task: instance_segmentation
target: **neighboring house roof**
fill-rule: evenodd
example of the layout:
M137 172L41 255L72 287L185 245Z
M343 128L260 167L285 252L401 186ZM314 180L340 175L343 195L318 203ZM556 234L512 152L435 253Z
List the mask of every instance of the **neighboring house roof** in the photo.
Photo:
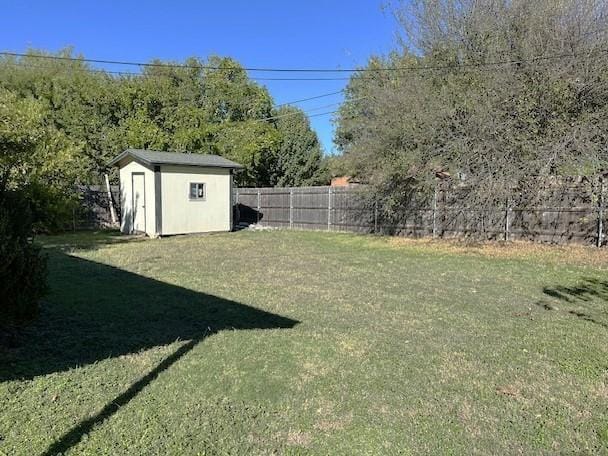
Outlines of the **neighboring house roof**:
M341 187L352 186L362 184L362 182L358 179L351 176L336 176L331 179L330 184L331 187Z
M115 166L125 158L130 157L147 165L185 165L190 166L213 167L236 169L240 169L244 167L237 163L222 157L216 155L192 153L183 153L158 151L135 149L127 149L112 160L108 165Z
M351 182L351 177L349 176L338 176L332 178L330 184L331 187L340 187L347 186L352 183Z

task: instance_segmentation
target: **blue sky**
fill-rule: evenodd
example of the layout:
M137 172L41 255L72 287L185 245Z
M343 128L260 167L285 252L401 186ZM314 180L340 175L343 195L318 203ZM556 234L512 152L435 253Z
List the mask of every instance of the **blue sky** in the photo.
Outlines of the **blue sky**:
M30 47L54 51L69 45L87 58L138 61L153 59L180 60L190 56L206 57L211 54L234 57L246 67L272 67L303 68L307 67L348 68L364 64L371 54L386 53L394 47L396 26L390 14L381 11L381 0L260 0L256 1L235 0L231 1L106 1L102 2L72 1L3 1L0 22L0 46L3 51L22 52ZM341 90L348 81L266 81L261 83L267 86L277 104ZM331 116L321 116L310 119L328 153L333 151ZM340 94L300 104L303 109L308 110L341 101ZM251 73L250 76L269 77L298 77L299 74ZM132 67L105 67L109 69L135 71ZM311 112L311 114L335 110L336 106Z

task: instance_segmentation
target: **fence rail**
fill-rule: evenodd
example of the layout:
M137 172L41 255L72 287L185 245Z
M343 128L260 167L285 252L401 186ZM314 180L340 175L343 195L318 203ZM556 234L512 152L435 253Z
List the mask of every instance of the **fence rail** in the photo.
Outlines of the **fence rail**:
M557 243L582 243L600 246L604 244L606 219L604 187L587 182L573 183L568 182L560 185L553 185L540 196L535 196L534 204L526 205L526 195L515 194L501 205L487 209L471 207L466 205L466 188L453 188L438 186L432 199L412 205L390 220L386 219L379 204L363 197L360 187L239 188L235 190L234 201L238 208L241 222L254 223L269 227L374 233L414 237L430 236L439 237L475 236L487 239L502 240L528 240Z
M530 203L523 194L515 194L500 205L485 210L467 205L466 188L438 188L431 198L413 204L391 220L387 220L380 204L365 198L361 188L355 187L235 188L234 199L240 221L265 226L292 229L306 229L383 234L414 237L430 236L441 237L475 236L495 240L527 240L557 243L576 243L605 245L607 219L605 187L601 182L566 183L554 185ZM105 186L86 186L81 188L82 209L74 214L73 229L87 229L111 226L109 198ZM118 186L112 186L112 195L118 215L120 199Z

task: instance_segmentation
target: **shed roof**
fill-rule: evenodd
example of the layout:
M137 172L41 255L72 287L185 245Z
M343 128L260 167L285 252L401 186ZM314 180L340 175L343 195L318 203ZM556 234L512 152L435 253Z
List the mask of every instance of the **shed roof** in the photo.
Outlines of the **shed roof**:
M185 153L158 151L137 149L127 149L113 159L108 165L113 166L118 165L120 161L127 157L131 157L136 160L148 165L185 165L190 166L213 167L236 169L240 169L244 167L237 163L217 155L192 153Z

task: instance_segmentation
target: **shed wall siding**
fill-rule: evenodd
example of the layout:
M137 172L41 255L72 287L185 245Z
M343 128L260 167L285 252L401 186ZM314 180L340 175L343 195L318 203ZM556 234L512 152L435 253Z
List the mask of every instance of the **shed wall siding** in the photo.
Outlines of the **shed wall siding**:
M146 226L146 234L152 236L156 236L155 217L155 187L154 174L153 170L131 159L127 159L124 163L121 163L120 172L120 188L121 210L121 232L128 234L132 232L132 214L133 210L132 203L132 173L143 173L145 177L145 204Z
M229 169L217 168L203 168L189 166L163 165L161 169L162 207L162 235L223 231L229 231L231 227L231 183L232 177ZM189 195L189 189L190 183L204 183L206 187L206 196L204 200L190 200Z

